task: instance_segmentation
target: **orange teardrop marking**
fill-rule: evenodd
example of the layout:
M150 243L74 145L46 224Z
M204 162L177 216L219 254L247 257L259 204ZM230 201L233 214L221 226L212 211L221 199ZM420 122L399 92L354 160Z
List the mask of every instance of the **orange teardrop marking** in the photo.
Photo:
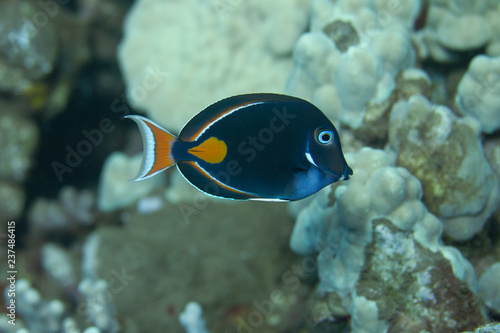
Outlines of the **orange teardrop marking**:
M199 145L188 150L188 152L197 157L205 161L205 162L213 164L222 162L227 154L227 146L224 141L218 139L214 137L210 137L210 138L206 140Z

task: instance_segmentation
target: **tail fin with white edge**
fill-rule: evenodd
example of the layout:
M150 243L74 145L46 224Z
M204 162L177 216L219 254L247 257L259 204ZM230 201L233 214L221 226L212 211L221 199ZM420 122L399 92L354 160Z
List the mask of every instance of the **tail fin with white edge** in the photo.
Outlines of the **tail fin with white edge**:
M138 125L143 141L143 156L140 170L138 176L130 181L135 182L145 180L153 176L175 164L176 162L172 154L172 146L177 140L177 138L166 130L152 121L144 117L135 115L125 116L125 118L131 119Z

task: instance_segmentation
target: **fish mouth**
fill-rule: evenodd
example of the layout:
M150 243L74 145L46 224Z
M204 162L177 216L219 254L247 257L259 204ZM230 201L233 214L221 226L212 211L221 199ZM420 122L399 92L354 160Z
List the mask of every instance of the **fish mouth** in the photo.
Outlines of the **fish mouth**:
M348 180L351 178L349 177L353 175L353 171L347 164L342 175L341 176L340 180Z
M327 171L326 173L334 175L338 180L349 180L351 175L353 175L353 171L350 167L346 165L342 174L338 174L340 173L338 172Z

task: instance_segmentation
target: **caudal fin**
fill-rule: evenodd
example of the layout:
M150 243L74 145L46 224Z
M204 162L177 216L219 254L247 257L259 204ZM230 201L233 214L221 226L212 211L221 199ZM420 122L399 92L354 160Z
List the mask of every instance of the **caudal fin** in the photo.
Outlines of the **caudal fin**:
M140 170L138 176L134 179L130 181L134 182L141 181L149 178L175 164L176 162L172 155L172 147L177 138L166 130L152 121L142 116L131 115L124 117L131 119L138 125L143 141L143 156Z

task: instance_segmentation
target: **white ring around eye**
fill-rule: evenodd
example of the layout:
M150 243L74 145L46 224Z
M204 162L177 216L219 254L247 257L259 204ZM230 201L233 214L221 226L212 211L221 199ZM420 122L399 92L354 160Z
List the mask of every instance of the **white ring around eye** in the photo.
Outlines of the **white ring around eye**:
M317 139L319 143L324 144L331 142L333 135L332 131L328 130L325 130L320 132Z

